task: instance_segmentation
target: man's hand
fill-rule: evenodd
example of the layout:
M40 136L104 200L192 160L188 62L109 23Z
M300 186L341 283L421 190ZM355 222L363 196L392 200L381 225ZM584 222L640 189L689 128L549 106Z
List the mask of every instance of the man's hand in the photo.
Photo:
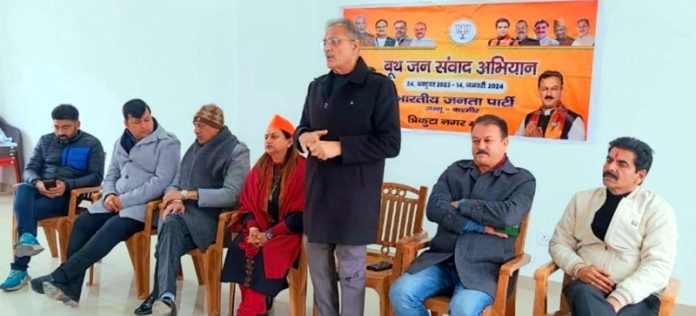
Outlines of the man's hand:
M320 141L320 138L328 133L328 130L317 130L319 131L307 132L306 132L300 135L298 139L299 142L303 151L307 151L309 149L310 145L312 145Z
M494 227L489 226L485 226L484 229L485 234L487 234L495 236L503 239L507 239L509 237L508 234L499 232L496 231Z
M526 126L525 130L525 134L524 135L528 137L543 137L543 133L542 129L535 124L534 123L530 123Z
M50 197L49 191L46 188L44 183L40 180L39 180L35 182L34 186L38 192L42 195L49 197Z
M308 147L312 156L314 156L321 160L327 160L335 157L341 155L341 145L339 141L319 141L312 144Z
M249 230L249 234L246 241L249 244L251 244L256 247L259 247L258 244L260 241L260 239L259 234L260 236L259 229L256 227L251 227Z
M106 209L113 212L117 212L121 210L122 208L120 197L114 194L111 194L106 197L104 201L104 205Z
M182 202L181 200L174 200L169 204L168 204L162 213L162 220L166 219L166 217L172 214L184 214L185 212L185 206Z
M163 204L168 206L172 201L181 199L181 194L179 190L175 190L168 192L163 198Z
M597 288L605 294L612 292L614 287L614 283L611 279L609 273L605 270L601 268L593 266L585 266L578 271L577 274L578 279Z
M459 200L455 201L450 202L450 203L455 209L459 209Z
M55 187L52 188L47 190L47 196L51 198L54 198L62 196L65 192L66 188L66 183L61 180L55 180Z
M607 299L607 302L611 304L616 314L617 312L617 315L620 309L621 309L619 301L615 298L611 296L610 295Z

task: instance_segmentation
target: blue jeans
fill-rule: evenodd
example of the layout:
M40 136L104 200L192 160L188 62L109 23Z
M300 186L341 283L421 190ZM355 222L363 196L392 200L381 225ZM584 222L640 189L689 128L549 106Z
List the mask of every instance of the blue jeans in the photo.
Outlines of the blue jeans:
M16 187L14 199L14 209L17 225L18 237L25 233L29 233L35 236L37 235L37 221L44 219L59 216L63 216L67 214L70 195L69 190L62 196L54 198L50 198L40 194L31 184L23 183ZM24 257L15 257L14 261L11 265L11 269L26 271L28 267L31 257L28 256Z
M458 276L455 266L442 263L438 263L414 274L404 273L394 282L389 293L394 310L398 316L425 316L429 315L422 302L431 297L441 295L451 295L449 314L453 316L478 316L489 305L493 302L493 298L485 292L464 288Z

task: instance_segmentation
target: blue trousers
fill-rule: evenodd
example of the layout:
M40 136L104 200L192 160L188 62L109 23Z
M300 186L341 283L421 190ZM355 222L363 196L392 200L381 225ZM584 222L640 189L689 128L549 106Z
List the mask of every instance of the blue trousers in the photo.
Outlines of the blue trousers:
M70 192L66 192L64 195L54 198L50 198L40 194L31 184L23 183L16 188L14 199L14 209L17 226L18 237L25 233L29 233L35 236L37 235L37 221L44 219L59 216L67 215L70 196ZM14 261L11 265L11 269L23 271L27 270L31 257L27 256L23 257L15 257Z
M425 316L430 315L423 304L426 299L435 296L442 295L451 296L449 314L453 316L479 316L484 309L493 302L493 298L485 292L464 288L458 276L455 266L441 263L427 268L414 274L404 273L392 284L389 295L394 310L398 316Z

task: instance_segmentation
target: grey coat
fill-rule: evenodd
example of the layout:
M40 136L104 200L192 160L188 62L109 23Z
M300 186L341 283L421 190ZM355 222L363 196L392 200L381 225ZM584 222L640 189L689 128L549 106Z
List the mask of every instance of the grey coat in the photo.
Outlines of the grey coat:
M483 291L494 297L500 266L514 256L516 236L504 239L484 234L463 231L464 226L471 220L484 225L501 228L519 225L531 207L536 185L533 175L525 169L515 167L507 158L505 163L500 167L480 175L478 169L472 160L460 160L451 165L440 177L434 187L427 206L427 216L429 220L438 224L437 232L431 243L431 247L418 258L408 269L408 273L415 273L432 265L448 261L453 257L460 280L465 288ZM458 209L451 206L450 202L465 199Z
M215 239L219 214L226 208L236 207L244 180L250 169L249 148L232 134L225 126L214 138L204 145L200 145L195 141L187 150L182 160L179 174L173 183L166 191L183 190L198 190L198 201L190 200L185 201L186 211L181 215L189 231L194 242L199 249L205 250Z
M120 137L115 144L110 165L103 184L103 192L101 200L89 207L89 213L106 213L111 212L104 207L104 200L107 195L114 194L119 195L123 209L119 211L119 216L144 222L146 207L147 202L162 196L166 187L170 185L178 172L180 152L180 143L176 136L168 132L161 126L157 126L152 133L136 143L128 153L123 146Z

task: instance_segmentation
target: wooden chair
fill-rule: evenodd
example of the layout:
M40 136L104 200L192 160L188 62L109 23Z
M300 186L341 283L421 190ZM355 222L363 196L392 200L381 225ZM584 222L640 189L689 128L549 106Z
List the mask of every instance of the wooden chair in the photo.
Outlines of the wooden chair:
M90 187L79 188L71 190L70 200L68 206L68 213L64 216L52 217L38 221L38 226L43 228L47 241L48 247L52 257L56 258L60 254L61 263L67 260L67 246L74 219L85 208L79 208L80 202L88 200L93 203L97 200L93 197L98 196L101 186ZM18 236L17 235L15 212L13 212L12 229L12 245L16 244ZM61 247L57 247L57 241ZM56 240L56 232L58 237Z
M548 299L548 286L549 276L560 269L554 262L549 262L536 270L534 275L535 281L535 288L533 314L535 316L548 316L546 315L561 316L570 315L570 309L567 301L564 295L560 294L560 310L553 313L548 313L547 307ZM672 315L680 285L680 281L676 279L672 278L669 282L668 286L664 289L660 296L661 301L658 316L667 316ZM564 286L573 280L568 274L564 274L563 285Z
M396 243L401 240L409 240L413 242L424 241L427 237L427 233L422 228L428 189L424 185L418 189L402 184L385 182L382 186L380 217L376 244L380 246L380 250L376 251L369 249L366 258L366 265L384 261L392 263L392 268L381 271L366 270L366 287L374 289L378 294L380 301L380 316L392 315L391 305L389 298L389 289L393 280L402 273L402 255ZM319 315L315 307L313 315ZM396 249L392 253L392 248Z
M297 268L291 268L288 277L289 288L290 314L292 316L302 316L306 315L307 273L307 259L303 246L299 255L299 260ZM230 283L229 288L229 310L228 312L230 316L235 315L235 303L234 305L235 295L236 283ZM232 222L239 220L239 215L238 213L229 221ZM217 280L218 287L220 283L220 275L218 271ZM219 294L218 296L218 305L219 303Z
M520 225L520 232L515 243L515 256L502 265L500 270L494 302L483 311L482 315L487 316L515 316L516 299L517 279L519 273L519 269L527 264L531 261L531 257L523 251L526 237L529 213L524 218ZM416 258L419 251L429 246L430 241L418 241L407 239L397 242L397 252L401 252L403 264L403 272ZM450 298L445 296L438 296L427 299L424 303L427 309L431 310L431 315L442 315L448 313L449 309Z
M161 200L157 199L147 203L146 210L144 228L142 231L136 233L126 240L126 244L134 270L134 277L136 286L137 296L140 299L145 299L149 296L150 268L151 236L157 232L153 229L154 213L158 210ZM91 266L89 273L88 286L95 284L94 279L94 266Z
M205 285L206 291L207 315L214 316L220 315L221 297L221 280L222 260L223 250L225 246L227 227L230 222L238 217L238 211L234 210L226 210L219 215L218 223L215 242L208 247L204 252L198 249L192 250L189 254L192 258L197 277L200 285Z

